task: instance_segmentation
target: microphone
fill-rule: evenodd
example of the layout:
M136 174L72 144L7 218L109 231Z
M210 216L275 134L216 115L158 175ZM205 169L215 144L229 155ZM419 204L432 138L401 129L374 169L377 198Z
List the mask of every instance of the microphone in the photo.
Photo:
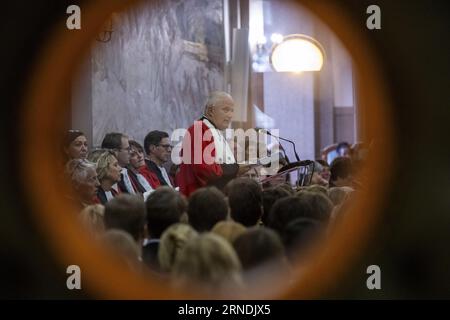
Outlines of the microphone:
M279 143L280 149L282 152L287 163L288 164L290 164L290 161L286 153L286 151L282 145L279 139L277 139L278 143ZM265 129L260 128L256 129L260 132L263 132L267 134L273 136Z
M295 143L292 141L288 139L283 138L278 136L276 136L272 134L267 130L266 129L262 129L260 130L271 136L277 139L278 139L291 143L293 146L293 150L297 161L299 162L301 161L297 153ZM283 150L284 152L284 149Z

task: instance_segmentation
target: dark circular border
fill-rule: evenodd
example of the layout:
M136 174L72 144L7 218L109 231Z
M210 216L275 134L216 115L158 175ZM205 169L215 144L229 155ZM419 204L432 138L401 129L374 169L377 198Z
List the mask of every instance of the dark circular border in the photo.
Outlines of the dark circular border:
M167 285L150 276L145 279L129 272L116 263L115 258L93 243L80 227L74 214L63 214L68 211L75 212L75 208L69 208L61 195L61 190L67 190L67 186L55 185L55 181L48 178L55 175L54 161L58 157L52 141L63 132L62 116L65 99L70 93L71 80L101 25L111 13L121 11L141 1L135 0L100 0L83 7L83 29L79 31L57 30L42 52L39 64L35 68L25 105L22 129L24 136L22 169L29 182L27 191L36 209L36 219L47 236L50 244L64 264L77 264L90 267L83 269L83 282L91 293L103 298L151 299L212 298L200 295L194 290L188 293L171 291ZM239 295L229 293L228 298L317 298L339 278L361 251L368 238L370 229L376 227L377 211L383 199L383 184L389 176L390 158L382 155L392 153L390 105L378 63L367 40L350 19L339 7L322 1L304 0L298 2L310 10L335 32L352 56L356 66L358 83L359 102L371 123L365 128L367 136L378 136L382 153L373 153L362 173L369 178L367 192L362 192L343 224L330 235L330 239L307 264L295 270L296 280L290 287L275 289L273 280ZM34 166L29 166L28 160L34 158Z

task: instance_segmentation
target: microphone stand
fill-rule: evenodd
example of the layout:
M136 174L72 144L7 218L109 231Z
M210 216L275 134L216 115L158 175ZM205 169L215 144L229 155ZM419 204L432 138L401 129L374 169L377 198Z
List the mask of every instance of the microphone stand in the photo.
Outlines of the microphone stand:
M273 136L278 142L280 147L280 149L283 153L286 161L288 165L289 164L292 162L290 162L288 157L286 153L286 151L282 145L280 141L277 137Z
M299 163L301 161L297 153L295 143L292 141L291 140L276 136L270 133L269 131L265 130L264 130L267 134L277 139L278 139L291 143L293 147L294 154L296 158L296 159Z

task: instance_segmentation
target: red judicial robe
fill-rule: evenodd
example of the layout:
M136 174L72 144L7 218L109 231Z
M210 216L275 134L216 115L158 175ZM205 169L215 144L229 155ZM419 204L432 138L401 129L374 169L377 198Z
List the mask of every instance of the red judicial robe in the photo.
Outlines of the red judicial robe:
M138 169L139 173L147 180L152 188L155 189L161 185L161 184L156 174L149 169L147 165L144 165Z
M210 127L214 125L206 119L203 119L194 123L187 131L183 140L182 149L180 155L182 159L176 179L176 184L180 187L180 192L187 196L199 188L211 185L217 186L219 189L225 186L227 182L236 176L238 171L238 166L236 163L228 164L222 164L215 161L216 155L216 147L213 134L206 131L211 131ZM204 157L205 154L210 155L210 157ZM204 121L208 121L209 126ZM232 160L234 163L234 155Z

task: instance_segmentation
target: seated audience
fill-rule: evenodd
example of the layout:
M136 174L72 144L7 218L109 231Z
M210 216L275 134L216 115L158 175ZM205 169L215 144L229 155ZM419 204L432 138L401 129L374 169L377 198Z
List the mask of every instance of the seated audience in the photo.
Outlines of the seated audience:
M330 173L331 173L329 187L338 187L347 186L352 187L353 178L352 175L353 171L352 170L352 163L350 158L344 157L339 157L335 159L331 162Z
M186 201L183 196L173 189L167 186L165 187L160 187L150 194L145 203L146 209L148 239L145 241L143 249L143 259L146 265L155 270L159 270L158 254L160 239L163 232L171 225L180 222L186 211Z
M194 191L189 198L188 213L188 220L190 225L199 232L209 231L218 222L227 219L228 213L228 206L226 202L224 194L215 187L205 187Z
M155 175L158 181L159 185L173 187L173 183L170 178L166 170L163 165L170 160L173 146L170 143L169 135L165 132L155 130L148 133L144 140L144 149L147 154L148 158L145 162L146 162L147 168L142 170L144 175L152 175L145 171L149 171Z
M97 190L100 185L99 181L97 177L96 166L94 163L81 159L75 159L68 161L65 167L65 174L68 179L70 179L72 190L71 195L67 197L76 208L80 210L88 205L93 204L97 193Z
M121 133L113 132L105 135L101 146L103 149L107 149L113 151L118 161L118 163L121 168L120 179L117 183L117 191L124 193L128 193L133 194L139 193L137 186L133 184L128 174L128 167L130 163L130 153L131 149L128 136Z
M87 139L83 132L76 130L68 130L63 138L62 145L62 154L64 163L72 159L86 159L88 154L88 146Z
M128 168L128 175L135 191L141 195L149 191L153 191L157 184L156 180L153 178L148 179L139 172L140 168L145 167L145 162L143 150L142 146L137 142L133 140L129 140L131 150L130 155L130 163L127 168Z
M185 246L187 242L199 234L189 225L184 223L176 223L167 228L162 235L160 240L158 254L158 258L159 264L161 271L167 272L171 271L175 262L181 251Z
M96 150L90 155L90 159L95 160L97 165L97 170L98 178L100 185L97 191L97 198L94 202L104 204L111 200L119 194L113 187L116 183L120 181L121 177L121 168L115 155L112 151L108 150Z
M219 236L211 233L204 233L190 240L185 247L180 253L173 267L174 284L175 288L188 290L197 289L207 294L220 294L231 289L235 290L242 287L241 266L239 259L234 249L226 240Z
M242 224L247 227L255 226L260 221L262 214L262 190L260 185L255 180L247 178L236 178L229 183L225 189L225 193L227 194L230 208L230 215L233 220Z

